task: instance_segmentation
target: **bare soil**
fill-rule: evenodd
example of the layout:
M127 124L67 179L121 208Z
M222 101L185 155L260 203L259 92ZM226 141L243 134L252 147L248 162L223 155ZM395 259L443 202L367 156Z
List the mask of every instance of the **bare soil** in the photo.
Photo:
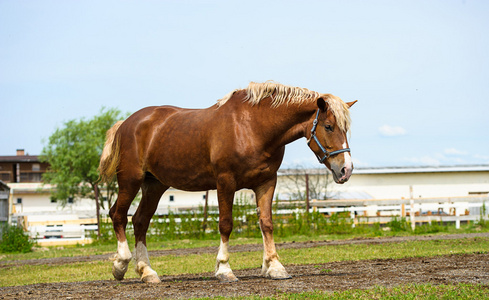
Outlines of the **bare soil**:
M376 285L388 287L411 283L454 284L458 283L489 284L489 253L466 254L396 259L383 259L356 261L347 261L308 265L287 265L287 270L294 278L287 280L271 280L260 277L260 269L235 270L235 274L241 281L234 283L221 283L210 273L170 276L163 276L161 284L145 284L136 279L92 281L88 282L40 284L0 288L0 299L159 299L163 298L184 299L193 297L269 295L319 290L328 291L338 291L350 289L366 289ZM488 233L475 234L413 237L399 237L375 239L360 239L340 241L331 241L279 244L278 249L293 248L304 248L338 244L359 243L389 243L413 240L471 238L478 236L489 236ZM63 264L91 260L108 259L108 256L104 256L61 258L50 260L3 262L0 268L24 263L37 264ZM152 251L151 256L175 254L182 255L193 253L216 253L216 248L200 248L180 250L176 253L172 250ZM232 251L261 251L261 245L234 246Z

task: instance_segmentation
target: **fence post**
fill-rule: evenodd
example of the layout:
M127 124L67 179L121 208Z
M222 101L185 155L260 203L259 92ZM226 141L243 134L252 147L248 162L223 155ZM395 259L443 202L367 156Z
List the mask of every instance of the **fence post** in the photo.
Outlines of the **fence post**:
M309 213L310 207L309 190L309 174L306 173L305 175L306 191L306 212Z
M410 218L412 231L415 231L415 225L416 227L415 220L414 201L413 194L413 188L411 184L410 187Z
M95 198L96 204L97 225L97 237L100 238L101 236L101 232L100 213L100 208L99 197L99 193L98 184L95 184L94 187Z
M205 194L205 200L203 216L203 221L202 225L203 233L207 232L206 231L207 226L208 212L208 203L209 191L207 190Z
M355 208L356 207L352 206L350 208L350 215L352 222L352 228L355 228Z
M460 211L461 211L460 207L456 207L459 205L455 206L454 206L456 221L455 220L456 229L460 229Z

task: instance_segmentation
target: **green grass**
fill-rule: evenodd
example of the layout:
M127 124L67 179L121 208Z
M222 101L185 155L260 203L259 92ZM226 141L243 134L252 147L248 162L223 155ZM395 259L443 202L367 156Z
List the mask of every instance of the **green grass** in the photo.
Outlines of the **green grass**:
M110 243L98 243L82 245L66 246L35 247L36 251L28 253L0 254L0 261L25 260L33 259L52 258L68 257L83 256L98 255L102 254L115 253L117 249L117 242L112 242ZM161 241L148 242L148 246L149 250L178 249L219 246L219 240L187 240ZM246 243L257 243L261 242L261 239L245 239L241 240L237 240ZM129 239L129 244L131 248L134 248L134 243L133 239Z
M419 256L429 256L481 252L486 252L489 247L489 238L473 238L471 239L422 241L413 241L401 243L395 243L372 245L361 244L357 245L340 245L298 249L286 249L279 251L283 265L298 264L320 264L334 261L397 258ZM28 265L7 267L0 269L0 286L24 285L38 283L86 281L112 279L111 270L111 261L96 261L87 263L77 263L53 266L45 265ZM159 275L193 274L214 271L216 254L194 254L182 256L167 256L151 258L152 265ZM230 264L234 270L261 267L262 252L239 252L231 254ZM134 263L131 261L126 278L135 278Z
M454 285L409 284L392 288L380 287L378 286L371 289L363 290L353 290L334 292L314 291L316 292L306 292L295 294L279 294L267 297L254 296L242 297L226 297L204 298L198 298L199 300L210 299L258 300L259 299L267 300L276 299L325 299L338 300L361 299L405 299L407 300L416 299L489 299L489 287L484 285L466 284L461 283Z
M5 254L0 254L0 261L22 260L35 259L64 257L85 256L116 253L117 245L117 241L109 241L81 246L83 245L56 247L36 247L39 251L27 253ZM360 231L343 234L322 234L300 235L276 236L275 243L288 242L322 241L327 240L342 240L356 238L383 237L394 236L412 236L417 234L407 231L388 231L376 230L371 226ZM148 250L180 249L204 247L219 247L219 238L211 239L188 239L166 240L161 237L152 236L148 238ZM461 233L489 232L489 228L471 225L464 225L458 230L453 226L444 226L444 231L434 232L426 232L432 235L439 235ZM231 245L250 244L262 244L262 237L234 237L233 233L231 240ZM134 246L134 241L133 236L128 235L128 239L131 250Z

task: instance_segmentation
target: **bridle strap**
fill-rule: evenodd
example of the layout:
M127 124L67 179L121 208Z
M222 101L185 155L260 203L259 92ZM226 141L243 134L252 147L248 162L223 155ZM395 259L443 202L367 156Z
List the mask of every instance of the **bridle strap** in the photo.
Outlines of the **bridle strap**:
M320 142L316 135L316 131L320 109L318 109L316 115L316 116L313 122L313 126L311 130L311 136L307 141L307 145L309 146L312 139L314 139L314 140L319 147L321 151L322 151L324 155L322 158L318 155L316 153L316 156L318 159L320 163L322 163L328 158L335 155L345 152L350 152L350 148L345 148L338 150L330 152L326 150Z

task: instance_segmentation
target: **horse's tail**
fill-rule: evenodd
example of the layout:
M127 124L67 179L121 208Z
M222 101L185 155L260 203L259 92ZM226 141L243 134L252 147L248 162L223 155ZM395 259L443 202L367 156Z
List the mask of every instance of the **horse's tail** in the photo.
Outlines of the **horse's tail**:
M117 131L124 121L119 121L107 131L106 140L101 157L100 162L98 169L100 176L100 180L107 183L111 182L116 173L117 168L119 164L120 156L120 135L117 135Z

